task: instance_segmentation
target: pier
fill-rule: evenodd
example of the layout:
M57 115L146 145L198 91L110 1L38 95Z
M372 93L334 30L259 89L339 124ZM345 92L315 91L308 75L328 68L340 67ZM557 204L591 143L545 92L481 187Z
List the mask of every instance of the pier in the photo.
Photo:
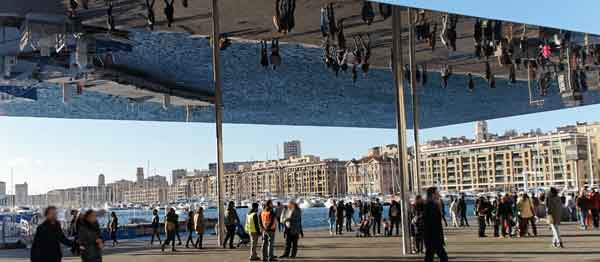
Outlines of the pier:
M551 248L551 233L546 225L542 224L538 225L540 235L536 237L512 238L497 238L491 237L493 228L487 227L488 238L477 238L477 223L473 220L470 228L446 228L447 244L450 261L479 261L483 262L506 261L597 261L599 255L600 231L580 231L574 223L561 224L561 232L566 248L562 249ZM383 237L357 238L354 231L340 236L330 236L327 229L320 229L307 231L304 238L300 239L298 257L292 261L341 261L345 262L362 261L423 261L423 257L419 255L402 256L401 237ZM185 245L177 246L178 252L161 252L159 244L149 247L149 240L124 240L119 247L111 247L107 240L104 261L111 262L139 261L156 262L168 260L180 262L247 261L249 254L249 247L241 247L235 250L218 248L215 236L205 236L205 249L186 249ZM28 250L3 250L0 254L0 262L22 262L29 261ZM276 254L280 256L283 251L283 241L282 234L278 233L276 243ZM63 261L81 261L76 257L68 256ZM64 255L70 255L66 249ZM181 241L185 241L183 233Z

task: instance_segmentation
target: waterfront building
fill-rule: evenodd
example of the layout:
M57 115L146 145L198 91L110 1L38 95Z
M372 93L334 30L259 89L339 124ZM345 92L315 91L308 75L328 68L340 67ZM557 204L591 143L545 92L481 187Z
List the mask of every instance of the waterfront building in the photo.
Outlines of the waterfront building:
M187 170L183 169L174 169L176 170L172 170L171 184L173 185L177 184L180 179L182 179L188 175L188 174Z
M169 202L171 202L182 199L187 199L191 197L191 192L190 187L188 183L188 179L182 178L175 184L170 185L168 188L167 198Z
M591 178L597 187L600 183L600 125L599 121L594 123L577 123L576 128L579 133L584 134L588 143L589 147L587 153L591 160L587 163L588 169L592 171L587 173L584 179L589 182ZM587 174L591 174L591 177Z
M143 167L137 167L136 176L136 183L141 184L143 184L144 178L144 171Z
M225 175L225 192L226 198L233 200L242 199L264 199L276 196L280 197L319 196L327 196L346 193L346 170L343 162L336 159L330 159L322 160L315 156L308 155L301 157L292 157L288 159L258 162L247 169Z
M15 201L17 206L21 206L28 205L28 185L26 182L22 184L15 184Z
M130 203L149 204L163 204L167 202L167 197L168 189L165 187L134 187L134 188L124 192L124 202Z
M122 179L114 182L107 185L107 190L110 194L109 195L109 202L113 203L117 203L124 202L125 198L124 196L126 191L128 191L135 187L136 183L132 181Z
M240 169L245 169L260 161L238 161L234 162L227 162L223 163L224 169L224 173L232 173L240 171ZM209 163L209 168L208 172L212 175L216 175L217 169L217 164L215 163ZM201 171L205 172L207 171L203 170Z
M398 168L398 159L380 155L370 155L357 160L352 160L346 163L346 172L348 179L348 194L370 194L374 193L387 194L395 193L394 183L398 183L393 179Z
M519 135L514 132L509 132L503 136L487 134L483 140L472 140L464 137L431 141L421 147L421 156L419 166L422 186L438 185L444 191L463 191L467 190L482 191L498 190L502 191L521 190L528 188L552 186L574 188L584 185L589 172L586 135L577 131L577 127L564 127L550 133L542 133L538 130ZM479 122L477 130L481 129Z
M292 157L301 157L302 155L301 145L301 141L297 140L292 140L294 141L288 141L283 144L284 159L288 159Z
M1 181L0 182L0 198L4 198L5 197L7 192L6 191L6 183Z
M101 173L98 177L98 187L104 187L105 185L105 176L102 174Z
M0 198L0 207L11 207L15 206L15 195L11 195L13 194L9 195L6 195L2 198Z

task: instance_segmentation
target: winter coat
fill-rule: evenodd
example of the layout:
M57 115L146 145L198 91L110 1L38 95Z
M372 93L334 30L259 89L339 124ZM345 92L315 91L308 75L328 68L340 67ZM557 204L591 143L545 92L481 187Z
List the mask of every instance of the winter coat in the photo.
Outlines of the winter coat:
M60 262L63 256L62 251L61 244L72 247L74 243L65 237L60 225L58 222L54 223L50 223L49 221L45 221L39 226L37 228L31 248L31 262Z
M91 224L86 222L83 222L80 227L78 241L81 248L81 256L82 262L102 262L102 251L98 245L97 240L100 239L100 230L98 225Z
M563 206L560 197L556 196L548 196L546 200L546 204L548 216L547 215L548 223L550 224L559 225L561 221L562 215L562 210Z

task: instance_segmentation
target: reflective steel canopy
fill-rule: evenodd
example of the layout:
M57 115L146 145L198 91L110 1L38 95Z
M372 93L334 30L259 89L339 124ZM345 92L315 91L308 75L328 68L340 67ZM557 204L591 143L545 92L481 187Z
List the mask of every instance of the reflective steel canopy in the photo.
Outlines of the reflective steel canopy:
M72 19L68 17L69 1L47 0L2 0L0 7L2 69L7 73L0 83L0 115L93 119L214 122L210 37L211 11L207 1L189 1L187 9L177 0L174 5L175 20L171 27L167 26L163 1L157 0L153 8L156 19L154 31L148 29L146 3L142 0L113 0L112 12L116 28L108 31L107 10L103 0L89 0L89 9L77 8ZM225 123L367 127L380 128L395 128L393 76L389 67L392 38L391 19L383 19L378 2L371 3L374 17L370 24L363 20L371 14L363 1L295 1L294 28L287 34L277 32L274 25L276 0L257 0L251 1L221 0L221 28L225 45L221 53ZM418 83L419 120L423 128L560 109L567 107L600 103L598 60L600 43L595 35L511 22L471 17L417 9L412 20L417 32L416 55ZM324 47L327 42L321 29L321 12L331 2L336 28L343 26L346 49L340 48L339 29L329 39L328 57ZM384 2L477 15L475 6L466 4L464 8L442 9L442 5L427 3L440 1L389 1ZM276 68L261 66L261 40L267 40L267 63L271 56L273 39L279 39L281 65ZM365 56L361 40L370 46L369 71L364 73L364 62L356 58ZM537 14L525 20L522 11L514 10L515 20L522 22L539 22ZM404 15L403 38L407 47L409 19ZM582 25L562 20L569 29L585 29ZM407 121L411 127L411 99L407 99ZM326 65L323 57L334 58L340 61ZM512 17L492 17L487 8L482 16L503 19ZM346 71L334 72L339 65L348 65ZM410 98L411 92L408 84L404 94ZM450 44L456 37L456 51ZM408 63L406 47L404 61Z

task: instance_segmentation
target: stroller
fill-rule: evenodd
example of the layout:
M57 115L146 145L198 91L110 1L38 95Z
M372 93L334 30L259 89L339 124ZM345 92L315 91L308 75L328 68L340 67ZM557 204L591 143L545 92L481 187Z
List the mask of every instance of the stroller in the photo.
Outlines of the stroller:
M238 248L242 247L248 247L248 246L250 242L250 236L244 229L244 227L239 224L237 225L236 234L239 238L240 239L237 245Z

